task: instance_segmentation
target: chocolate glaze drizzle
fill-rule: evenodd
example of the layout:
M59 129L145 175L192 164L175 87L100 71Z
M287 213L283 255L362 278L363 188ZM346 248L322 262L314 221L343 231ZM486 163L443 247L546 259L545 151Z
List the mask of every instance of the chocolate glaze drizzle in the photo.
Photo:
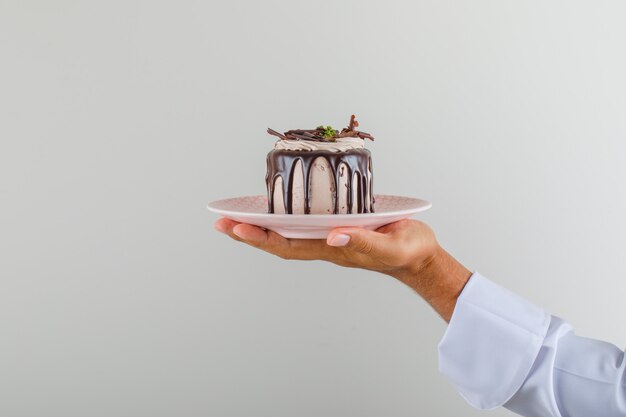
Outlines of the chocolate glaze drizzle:
M320 151L271 150L267 156L267 167L266 182L268 193L268 213L274 213L274 194L276 182L279 177L283 180L283 202L286 213L293 214L293 181L297 162L301 160L304 178L304 214L311 214L311 172L315 160L319 157L324 157L328 162L332 171L335 186L333 198L334 214L339 214L339 193L345 190L340 190L341 165L345 164L347 179L347 206L350 214L354 212L353 201L353 180L356 173L357 179L357 198L356 213L368 213L374 211L374 199L373 195L371 155L368 149L354 149L343 152ZM369 194L369 201L366 200Z

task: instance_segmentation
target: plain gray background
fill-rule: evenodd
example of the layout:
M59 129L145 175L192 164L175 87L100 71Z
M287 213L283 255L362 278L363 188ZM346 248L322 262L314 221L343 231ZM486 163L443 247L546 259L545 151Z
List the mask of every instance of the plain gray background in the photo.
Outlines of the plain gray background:
M205 206L210 199L264 193L265 156L274 139L263 132L270 126L279 130L328 124L343 126L352 112L378 140L369 146L373 154L376 192L429 198L434 208L420 217L434 227L442 244L465 264L574 323L578 333L624 346L626 214L626 24L626 3L618 1L236 1L4 1L0 1L0 416L13 416L506 416L505 409L486 414L469 408L438 373L436 347L446 325L411 290L383 276L317 262L287 262L236 243L215 232Z

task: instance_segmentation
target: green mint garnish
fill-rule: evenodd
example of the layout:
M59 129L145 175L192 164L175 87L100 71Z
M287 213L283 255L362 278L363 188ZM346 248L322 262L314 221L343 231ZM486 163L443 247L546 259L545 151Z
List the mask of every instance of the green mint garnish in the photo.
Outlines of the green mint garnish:
M322 135L325 139L329 140L334 138L338 133L338 131L333 128L331 127L333 126L321 126L318 128L323 129L323 131Z

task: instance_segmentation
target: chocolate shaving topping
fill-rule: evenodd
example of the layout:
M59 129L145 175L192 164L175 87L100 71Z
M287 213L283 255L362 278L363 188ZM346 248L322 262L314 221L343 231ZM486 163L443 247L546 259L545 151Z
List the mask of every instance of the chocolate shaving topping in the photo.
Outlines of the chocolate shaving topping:
M356 121L355 116L356 115L351 115L351 116L348 128L347 129L351 131L354 130L354 127L358 127L358 121Z
M270 128L268 128L267 131L270 135L273 135L278 137L281 139L286 140L287 138L286 136L281 133L274 130Z
M335 142L337 138L350 137L358 137L362 139L369 139L373 141L374 137L368 133L356 130L354 129L360 125L353 114L351 117L348 126L339 132L333 129L329 126L320 126L315 129L302 130L304 129L289 130L283 134L272 129L268 128L267 132L271 135L276 136L283 140L304 140L320 142Z

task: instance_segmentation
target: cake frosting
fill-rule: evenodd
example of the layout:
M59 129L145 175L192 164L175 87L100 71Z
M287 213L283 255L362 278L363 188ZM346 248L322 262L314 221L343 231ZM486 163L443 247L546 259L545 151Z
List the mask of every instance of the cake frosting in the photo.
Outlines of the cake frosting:
M372 171L371 154L364 146L364 139L373 139L372 135L355 130L359 123L352 116L348 127L339 132L329 126L308 130L293 130L283 133L268 129L268 133L280 137L267 156L267 167L266 182L268 194L268 213L304 214L334 214L365 213L374 212L374 201L372 185Z
M313 151L322 150L334 152L344 152L353 149L364 149L364 140L356 137L345 137L343 138L339 138L334 142L320 142L300 140L289 140L291 139L283 140L281 139L275 142L274 149L277 150L308 151Z

